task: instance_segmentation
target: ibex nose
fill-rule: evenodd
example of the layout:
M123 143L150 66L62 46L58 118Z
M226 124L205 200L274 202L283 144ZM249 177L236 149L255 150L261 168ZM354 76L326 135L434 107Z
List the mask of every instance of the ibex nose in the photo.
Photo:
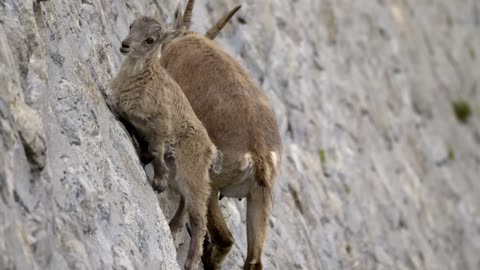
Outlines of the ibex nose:
M124 41L123 41L121 45L123 46L121 47L127 49L130 48L129 43L128 43Z

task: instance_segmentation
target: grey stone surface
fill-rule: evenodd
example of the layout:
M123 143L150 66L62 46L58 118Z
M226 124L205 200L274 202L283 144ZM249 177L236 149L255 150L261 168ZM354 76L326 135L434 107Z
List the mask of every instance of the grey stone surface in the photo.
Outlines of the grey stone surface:
M194 13L194 30L204 32L228 9L243 3L243 9L217 39L222 46L244 64L268 95L279 122L285 148L281 171L274 193L275 203L264 253L265 269L480 269L480 26L480 4L476 0L452 1L444 0L364 1L303 0L293 1L197 1ZM167 224L175 208L175 195L163 194L158 198L150 186L128 135L105 104L111 80L122 60L117 47L135 16L156 11L165 16L171 16L178 1L111 1L105 0L67 1L1 0L0 5L0 269L179 269L176 257L182 266L189 238L186 234L174 245ZM245 203L224 198L222 206L236 242L223 269L240 269L246 254ZM468 100L473 113L466 124L460 123L453 114L452 101Z

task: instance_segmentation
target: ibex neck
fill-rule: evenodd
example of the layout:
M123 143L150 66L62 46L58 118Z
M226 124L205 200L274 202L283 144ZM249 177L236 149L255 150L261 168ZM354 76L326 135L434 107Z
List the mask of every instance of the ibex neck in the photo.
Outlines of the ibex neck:
M137 75L145 72L145 70L152 69L158 69L159 64L160 66L159 60L156 55L157 54L153 54L148 56L140 58L127 57L123 62L121 68L122 71L126 71L130 76L135 76Z

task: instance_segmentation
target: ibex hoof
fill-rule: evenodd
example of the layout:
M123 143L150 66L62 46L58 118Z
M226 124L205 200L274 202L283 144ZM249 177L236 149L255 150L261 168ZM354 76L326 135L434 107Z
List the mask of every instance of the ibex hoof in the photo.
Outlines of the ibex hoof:
M152 162L154 158L151 154L147 153L145 153L141 152L139 158L140 156L140 160L143 165L146 165Z
M204 270L220 270L221 268L221 264L215 262L209 258L204 258L209 256L205 256L205 253L202 257L202 261L204 268Z
M202 257L202 261L205 270L220 270L223 263L226 257L230 251L233 245L234 241L232 239L231 243L226 243L224 247L221 247L210 242L210 240L206 238L204 242L204 251Z
M221 268L221 266L219 265L215 265L210 262L203 262L204 268L204 270L220 270Z
M246 263L244 266L244 270L263 270L263 266L261 262L253 264Z
M152 183L152 187L159 193L161 193L165 191L168 185L167 180L162 178L163 179L157 179L159 178L155 177Z
M194 268L194 263L189 259L187 259L186 264L185 262L184 269L187 270L193 270Z
M211 259L212 247L212 243L211 243L209 238L208 235L206 235L203 246L204 250L201 258L204 268L204 270L215 270L220 269L221 266L214 263Z

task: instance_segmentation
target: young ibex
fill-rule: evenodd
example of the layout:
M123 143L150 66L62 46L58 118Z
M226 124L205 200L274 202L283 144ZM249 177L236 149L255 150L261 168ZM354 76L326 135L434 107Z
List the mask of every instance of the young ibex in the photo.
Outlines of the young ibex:
M185 269L193 269L199 261L202 251L204 237L207 229L206 222L207 204L210 193L209 178L209 168L219 156L219 152L210 140L206 130L195 114L180 87L168 74L160 64L158 57L159 49L163 43L183 33L181 28L169 31L154 19L144 16L135 20L130 27L130 31L120 50L126 56L117 75L114 79L112 85L112 97L115 110L130 123L134 126L140 136L147 141L149 151L153 158L154 176L152 184L154 188L161 192L165 189L168 180L168 186L180 195L180 206L169 224L173 237L183 227L186 213L188 213L192 229L192 238L187 259L185 263ZM164 149L167 145L173 147L175 152L174 172L171 171L167 181L168 169L164 160Z
M228 197L238 198L247 197L247 232L248 250L244 269L262 269L262 251L272 205L272 191L282 149L277 123L266 96L256 85L243 67L212 40L239 7L231 11L204 36L188 31L191 23L191 16L194 0L189 1L182 19L181 11L177 10L176 28L186 28L187 31L164 46L160 62L181 87L197 116L205 126L212 141L223 153L222 173L212 176L211 183L212 190L208 206L208 229L210 240L206 239L202 259L205 269L219 269L234 243L234 239L223 218L218 202L218 193Z

